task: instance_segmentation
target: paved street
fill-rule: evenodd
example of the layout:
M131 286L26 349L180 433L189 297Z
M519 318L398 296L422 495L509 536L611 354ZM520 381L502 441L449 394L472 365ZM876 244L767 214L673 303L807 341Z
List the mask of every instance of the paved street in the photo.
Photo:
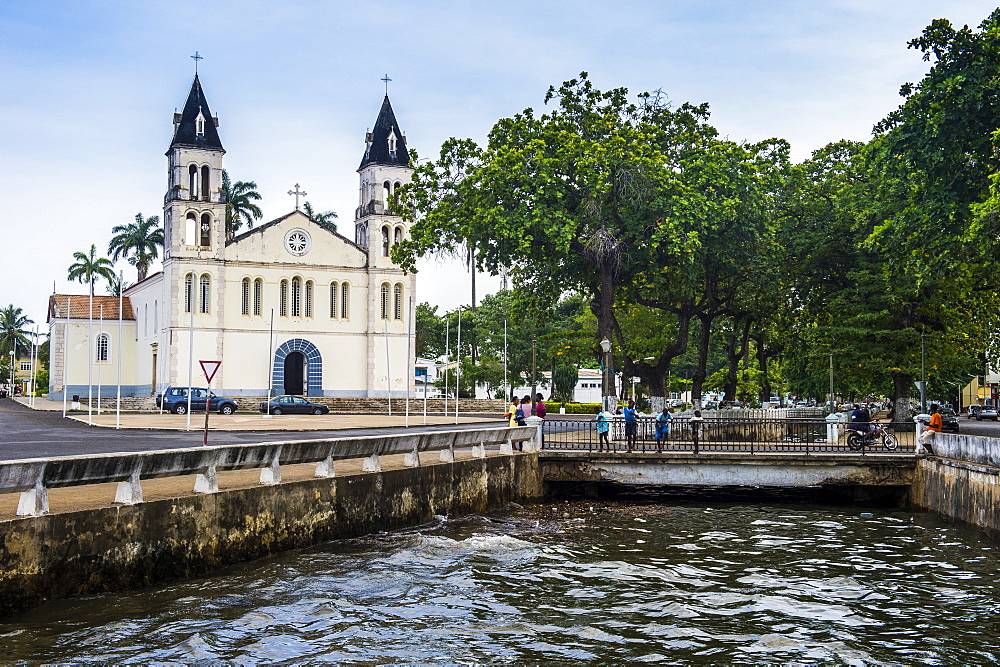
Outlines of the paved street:
M0 460L113 452L141 451L201 446L203 434L197 427L204 423L204 414L192 415L193 431L137 429L119 430L88 425L75 419L63 418L59 411L35 411L6 398L0 400ZM253 415L234 415L228 418L213 413L209 442L216 445L282 441L381 434L506 426L506 421L501 418L461 416L459 425L454 425L454 418L437 417L436 421L449 423L423 426L422 415L410 415L410 428L403 427L403 416L367 415L292 416L274 417L269 421ZM174 428L186 426L186 417L175 415L148 415L147 424ZM136 424L138 415L131 414L123 416L123 423ZM114 425L114 413L101 416L101 421ZM236 430L217 430L227 422ZM325 426L325 430L314 430L319 425Z
M984 436L1000 438L1000 422L988 421L977 421L974 419L966 419L964 416L959 418L959 434Z

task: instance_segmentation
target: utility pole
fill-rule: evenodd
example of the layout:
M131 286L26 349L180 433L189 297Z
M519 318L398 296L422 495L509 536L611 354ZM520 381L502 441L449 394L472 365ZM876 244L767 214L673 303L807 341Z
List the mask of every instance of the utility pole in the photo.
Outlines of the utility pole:
M926 393L926 379L925 348L925 332L921 331L921 381L920 390L921 410L922 414L927 412Z
M830 412L831 414L835 412L834 386L833 365L833 354L829 352L829 376L830 408Z
M537 346L537 338L533 336L532 345L532 379L531 402L532 408L534 408L536 401L537 384L536 379Z

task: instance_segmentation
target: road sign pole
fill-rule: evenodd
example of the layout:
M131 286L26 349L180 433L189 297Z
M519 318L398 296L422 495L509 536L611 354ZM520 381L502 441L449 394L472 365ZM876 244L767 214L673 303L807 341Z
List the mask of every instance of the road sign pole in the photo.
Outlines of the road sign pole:
M211 379L209 379L207 383L207 391L205 413L205 426L203 442L203 446L207 445L208 443L209 416L211 411Z
M208 445L209 415L211 411L211 383L214 376L221 365L221 361L212 361L200 360L199 362L207 381L205 415L205 428L204 432L203 445ZM191 392L189 390L189 401Z

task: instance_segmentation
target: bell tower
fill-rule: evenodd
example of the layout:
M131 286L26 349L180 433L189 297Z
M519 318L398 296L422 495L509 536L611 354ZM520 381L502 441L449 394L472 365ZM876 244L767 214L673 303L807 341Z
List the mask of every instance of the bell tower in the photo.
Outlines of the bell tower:
M164 201L164 263L174 259L222 259L226 240L225 219L225 205L221 188L224 150L217 129L219 120L212 115L197 73L182 112L173 114L174 129L172 141L166 155L168 159L168 186Z
M407 232L406 225L394 209L398 199L397 189L410 180L412 172L406 137L399 127L389 100L386 94L372 131L367 132L365 138L365 152L358 170L360 178L359 191L359 205L356 211L355 242L368 249L369 265L375 267L394 267L389 256L392 245L402 240Z

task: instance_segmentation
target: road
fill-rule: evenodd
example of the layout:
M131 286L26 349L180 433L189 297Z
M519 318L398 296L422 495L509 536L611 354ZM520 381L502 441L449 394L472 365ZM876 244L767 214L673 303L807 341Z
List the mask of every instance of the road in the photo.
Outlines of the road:
M990 421L977 421L974 419L967 419L964 417L959 417L959 434L993 437L1000 438L1000 422Z
M144 451L201 446L203 433L195 431L118 430L94 427L71 419L64 419L59 411L35 411L6 398L0 400L0 460L13 460L27 458ZM507 426L505 421L497 420L473 425L460 425L360 428L320 431L211 431L210 441L212 445L236 444L376 435L391 433L413 433L461 428L486 428Z

